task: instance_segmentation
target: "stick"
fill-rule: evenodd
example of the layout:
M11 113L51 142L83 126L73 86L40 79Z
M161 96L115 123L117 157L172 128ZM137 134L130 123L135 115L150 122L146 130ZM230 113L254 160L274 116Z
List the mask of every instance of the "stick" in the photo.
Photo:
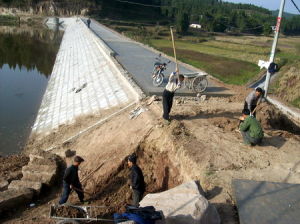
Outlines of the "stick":
M174 51L174 55L176 66L176 71L178 75L179 71L177 60L176 49L175 44L173 31L173 27L171 26L170 28L172 40L173 49Z
M81 189L77 188L73 186L72 185L72 189L83 193L87 194L91 196L94 196L94 194L84 191Z

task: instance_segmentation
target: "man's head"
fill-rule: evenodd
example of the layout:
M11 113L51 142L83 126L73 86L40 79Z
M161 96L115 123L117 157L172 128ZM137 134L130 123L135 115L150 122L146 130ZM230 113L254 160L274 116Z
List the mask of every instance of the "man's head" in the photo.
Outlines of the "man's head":
M84 163L84 159L83 158L79 156L75 156L73 161L73 165L75 166L79 166L83 161Z
M133 154L129 156L128 155L127 162L129 167L131 167L136 164L137 160L137 157L135 153Z
M182 74L179 74L178 78L179 76L179 81L182 82L184 81L184 76Z
M259 96L263 95L263 89L259 87L257 89L256 87L255 93L257 97L261 97Z
M248 109L243 109L242 113L244 118L245 118L250 115L250 110Z

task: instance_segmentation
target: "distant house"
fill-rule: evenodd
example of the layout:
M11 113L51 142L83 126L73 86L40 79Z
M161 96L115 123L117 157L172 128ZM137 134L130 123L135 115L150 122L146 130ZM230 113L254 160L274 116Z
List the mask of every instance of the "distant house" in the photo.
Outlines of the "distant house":
M189 26L190 28L201 29L201 25L199 24L190 24Z

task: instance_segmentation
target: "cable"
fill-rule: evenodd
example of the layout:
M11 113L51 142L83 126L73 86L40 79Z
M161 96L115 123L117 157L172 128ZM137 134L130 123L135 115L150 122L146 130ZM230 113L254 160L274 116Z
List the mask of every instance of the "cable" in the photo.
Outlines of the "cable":
M135 5L139 5L147 7L151 7L160 8L164 6L155 5L152 5L139 3L133 2L122 0L115 0L122 3L126 3Z
M294 6L295 6L299 13L300 13L300 9L299 8L294 1L295 0L291 0Z

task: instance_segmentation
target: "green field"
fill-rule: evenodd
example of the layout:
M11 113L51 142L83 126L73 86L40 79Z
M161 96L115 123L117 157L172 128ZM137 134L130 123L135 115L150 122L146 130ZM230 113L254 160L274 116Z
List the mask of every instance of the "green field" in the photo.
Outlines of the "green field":
M179 60L192 65L210 74L228 84L243 85L250 83L258 78L262 74L257 64L259 59L268 61L273 39L273 37L244 35L237 36L203 32L192 30L186 35L180 35L176 34L175 38L176 42L177 56ZM111 21L101 20L100 22L135 40L151 46L158 50L167 54L173 56L172 44L170 36L169 26L160 26L147 23L137 23L133 21ZM276 61L282 68L287 67L295 62L300 60L300 37L280 37L276 55Z

